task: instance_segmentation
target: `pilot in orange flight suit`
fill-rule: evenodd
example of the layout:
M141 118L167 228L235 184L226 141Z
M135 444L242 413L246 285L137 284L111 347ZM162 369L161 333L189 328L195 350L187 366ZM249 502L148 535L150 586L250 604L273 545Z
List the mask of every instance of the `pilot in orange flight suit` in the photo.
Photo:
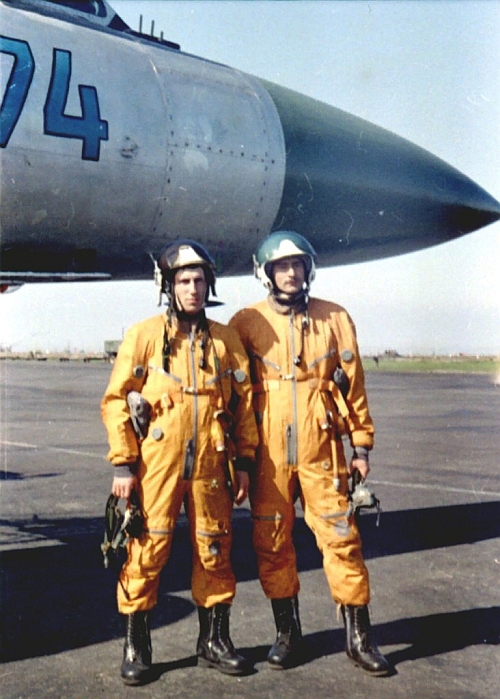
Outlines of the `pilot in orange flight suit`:
M108 458L116 467L112 491L115 496L129 498L134 487L140 498L145 528L141 536L130 540L127 560L121 571L117 591L119 611L127 616L127 631L121 675L125 684L141 684L151 670L150 611L156 604L160 571L169 559L175 523L184 502L188 516L193 546L192 595L198 607L200 629L197 650L199 664L214 667L227 674L240 675L249 671L248 661L236 653L229 636L229 609L235 595L235 580L230 561L232 538L231 521L234 489L236 502L240 504L248 493L248 472L253 467L258 436L254 418L248 360L237 333L232 329L206 318L204 309L211 289L215 294L214 263L207 251L195 241L181 240L166 247L158 261L163 292L167 295L168 312L138 323L128 331L121 345L101 407L110 447ZM139 441L134 431L127 396L138 391L150 406L150 421L145 438ZM227 485L232 470L233 488Z
M364 478L368 473L368 452L373 447L374 430L368 407L354 325L348 313L339 305L308 296L309 286L314 277L315 252L307 240L295 232L281 231L272 234L261 242L254 257L256 275L270 292L267 299L238 312L229 323L239 334L250 359L255 409L260 438L255 475L251 477L250 498L254 528L254 545L258 559L260 582L267 597L271 599L277 630L277 638L268 655L268 664L275 669L285 668L298 661L301 633L298 609L299 582L292 532L295 516L294 501L300 492L306 522L313 532L323 557L324 568L333 599L341 607L347 631L347 654L354 662L372 675L385 675L389 672L388 662L371 641L368 608L370 597L368 573L362 557L361 540L347 495L349 474L355 467ZM353 458L348 468L341 438L347 432L354 451Z

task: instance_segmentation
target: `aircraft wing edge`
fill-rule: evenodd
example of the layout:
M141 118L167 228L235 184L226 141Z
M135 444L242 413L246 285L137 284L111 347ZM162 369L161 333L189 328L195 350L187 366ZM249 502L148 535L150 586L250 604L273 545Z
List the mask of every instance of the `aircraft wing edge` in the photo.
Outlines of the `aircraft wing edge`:
M104 281L111 279L111 275L107 273L95 272L84 273L62 272L28 272L30 271L18 272L0 271L0 293L4 293L7 291L11 291L21 286L26 283L38 283L71 282Z

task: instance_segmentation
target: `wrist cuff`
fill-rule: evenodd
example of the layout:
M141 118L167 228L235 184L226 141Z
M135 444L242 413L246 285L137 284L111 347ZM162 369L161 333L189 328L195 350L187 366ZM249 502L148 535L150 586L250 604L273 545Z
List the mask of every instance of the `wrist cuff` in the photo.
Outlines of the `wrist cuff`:
M119 464L114 467L114 477L121 478L129 478L135 476L136 468L136 463L128 463L126 464Z
M353 458L364 459L362 460L368 461L369 459L369 451L366 447L356 446L358 447L354 447L353 456Z

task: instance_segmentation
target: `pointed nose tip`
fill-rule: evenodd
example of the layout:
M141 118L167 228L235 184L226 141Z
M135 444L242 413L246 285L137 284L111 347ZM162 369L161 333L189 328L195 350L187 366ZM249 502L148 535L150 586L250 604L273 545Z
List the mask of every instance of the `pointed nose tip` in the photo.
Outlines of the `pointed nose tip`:
M478 215L484 217L484 222L478 228L495 222L500 219L500 202L495 199L484 190L481 190L484 198L484 203L482 204L478 201L475 209Z
M457 229L461 224L464 232L472 232L496 222L500 219L500 203L493 199L493 203L484 207L480 205L469 208L458 209L456 220Z
M493 223L500 219L500 202L472 180L442 161L438 166L443 174L445 185L442 190L435 193L433 199L433 205L441 206L442 222L443 227L454 237L480 229ZM435 164L429 166L435 169ZM452 231L456 231L455 236Z
M266 87L276 106L282 123L286 155L286 173L280 209L276 218L281 228L294 229L309 238L320 255L323 264L341 264L365 261L414 251L448 241L493 223L500 219L500 203L464 174L424 149L393 133L346 112L283 88L266 83Z
M482 187L461 172L426 151L418 149L422 154L421 158L429 180L434 186L434 192L429 189L429 193L435 202L449 208L450 213L455 212L455 226L464 232L470 232L495 222L500 219L500 203Z

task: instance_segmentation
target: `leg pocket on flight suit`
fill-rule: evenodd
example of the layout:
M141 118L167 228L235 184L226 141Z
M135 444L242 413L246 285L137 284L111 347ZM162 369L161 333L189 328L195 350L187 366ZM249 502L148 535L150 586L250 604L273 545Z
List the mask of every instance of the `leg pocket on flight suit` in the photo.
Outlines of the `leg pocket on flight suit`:
M230 563L230 556L232 540L231 518L232 504L230 497L225 485L220 479L216 484L214 480L198 481L193 494L194 498L194 514L195 512L193 542L196 549L199 561L204 569L212 571L227 567Z
M253 544L257 553L264 554L267 552L272 554L285 553L286 549L292 548L292 533L294 517L292 513L287 522L287 517L283 514L279 513L269 514L259 513L254 511L252 515L253 523Z
M257 552L276 554L292 547L292 531L295 519L294 497L296 493L298 480L296 474L285 467L272 467L269 462L258 466L258 471L251 487L250 499L253 524L253 544Z
M301 469L300 476L301 485L305 500L305 519L307 524L321 541L324 546L335 545L341 540L345 540L350 537L357 538L358 534L353 517L347 518L349 504L346 497L343 493L336 490L333 480L333 467L331 461L324 461L311 464ZM345 469L341 470L342 477L341 491L347 488L347 481Z

